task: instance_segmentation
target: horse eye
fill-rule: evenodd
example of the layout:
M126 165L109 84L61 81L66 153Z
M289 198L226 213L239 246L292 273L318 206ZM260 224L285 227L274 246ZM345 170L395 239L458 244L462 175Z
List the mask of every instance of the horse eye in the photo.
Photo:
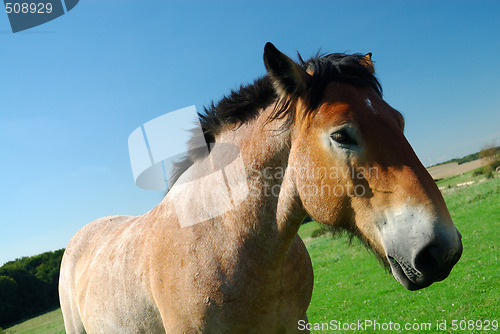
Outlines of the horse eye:
M330 135L331 139L340 144L345 145L357 145L357 143L345 130L341 130L337 132L335 132Z

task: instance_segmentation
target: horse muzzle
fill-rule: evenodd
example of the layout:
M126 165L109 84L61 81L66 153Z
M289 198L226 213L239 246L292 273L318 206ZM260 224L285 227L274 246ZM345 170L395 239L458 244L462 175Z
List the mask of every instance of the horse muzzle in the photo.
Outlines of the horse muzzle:
M463 248L461 241L459 247L451 252L448 252L439 245L432 245L423 249L419 252L414 260L409 262L397 257L397 255L391 255L387 254L387 258L389 262L392 272L397 281L401 283L406 288L412 291L424 288L434 283L445 279L450 273L453 266L457 263L461 256Z
M449 274L462 255L463 247L460 234L453 224L446 224L438 220L426 219L429 217L422 217L421 211L419 215L414 214L408 215L396 215L385 221L379 228L386 254L387 261L396 280L409 290L416 290L424 288L434 283L445 279Z

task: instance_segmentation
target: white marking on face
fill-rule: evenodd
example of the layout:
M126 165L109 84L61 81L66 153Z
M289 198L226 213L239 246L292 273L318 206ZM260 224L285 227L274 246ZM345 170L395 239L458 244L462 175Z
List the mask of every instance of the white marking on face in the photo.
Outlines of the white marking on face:
M366 104L372 112L376 113L376 111L373 106L371 100L368 98L366 98L365 101Z
M385 211L377 227L380 233L381 239L394 276L402 285L408 288L413 286L417 280L422 279L422 275L416 268L415 260L418 253L433 239L434 231L434 225L437 217L433 217L425 208L405 205L399 208Z
M405 244L408 250L414 250L432 238L434 231L434 225L437 221L437 217L433 217L425 208L405 205L397 209L384 211L383 219L378 227L386 250L394 247L398 248L401 243Z

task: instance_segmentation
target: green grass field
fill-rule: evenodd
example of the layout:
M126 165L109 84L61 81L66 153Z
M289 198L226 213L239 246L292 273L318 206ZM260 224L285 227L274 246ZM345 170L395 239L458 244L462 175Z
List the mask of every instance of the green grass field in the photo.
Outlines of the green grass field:
M308 310L309 323L318 323L334 321L345 323L371 321L376 321L380 324L397 323L401 326L401 330L386 330L370 328L332 331L313 330L312 333L396 333L400 332L429 333L492 333L496 331L472 329L460 330L460 325L470 326L469 321L500 320L500 291L498 251L500 216L500 177L464 187L446 189L445 199L456 225L463 236L464 251L461 259L452 271L448 278L425 289L414 292L408 291L399 284L358 241L354 240L350 246L346 237L333 239L328 235L312 238L313 231L319 228L315 222L304 225L299 232L306 244L312 259L315 276L315 283L311 304ZM64 333L61 312L57 310L7 329L5 333ZM421 328L407 331L402 328L407 323ZM457 184L450 180L441 180L440 184L447 185ZM446 321L446 330L436 328L438 320L441 325ZM457 321L458 330L452 330L452 321ZM455 180L462 182L471 178L461 177Z
M329 235L311 238L313 231L319 227L313 222L302 227L299 233L304 238L313 262L315 282L312 300L308 311L309 323L328 322L332 320L348 323L369 320L381 323L398 322L403 330L390 332L405 332L402 327L406 324L431 324L430 330L421 330L415 332L438 333L478 333L483 331L477 330L453 330L451 326L454 319L463 327L466 323L460 320L500 320L500 313L498 309L500 298L498 251L500 216L500 177L469 186L457 188L445 194L445 199L455 223L463 236L464 251L461 259L454 268L448 278L425 289L414 292L408 291L397 282L357 240L349 247L347 238L332 239ZM365 328L363 330L332 331L338 333L375 333L384 331ZM436 321L447 323L447 330L437 330ZM312 333L328 333L333 332L319 330Z
M9 328L4 331L5 334L12 334L16 333L23 334L58 334L65 333L61 310L57 309L26 321L22 323Z

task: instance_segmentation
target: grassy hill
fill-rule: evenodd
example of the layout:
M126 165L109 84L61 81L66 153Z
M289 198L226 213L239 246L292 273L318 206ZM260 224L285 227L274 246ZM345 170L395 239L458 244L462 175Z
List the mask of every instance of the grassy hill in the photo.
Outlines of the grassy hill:
M302 227L299 233L304 239L312 259L315 275L315 284L311 304L308 311L309 321L313 324L335 320L347 323L368 320L376 320L380 323L397 322L402 326L407 323L423 326L431 325L430 330L420 330L427 333L466 333L477 332L472 330L460 331L451 330L452 320L499 320L500 314L497 308L500 303L500 284L498 278L498 237L500 229L500 177L462 187L450 187L444 196L455 223L463 236L464 251L462 257L447 279L417 292L407 291L388 273L377 262L357 240L349 247L347 238L332 239L329 235L312 238L318 228L314 222ZM370 330L361 331L347 330L334 333L375 333L384 331ZM436 321L447 321L447 330L437 330ZM312 333L331 333L319 330Z
M0 329L0 333L5 334L12 334L16 333L21 334L63 334L65 333L63 320L62 315L60 308L36 317L31 319L9 328L2 333Z

